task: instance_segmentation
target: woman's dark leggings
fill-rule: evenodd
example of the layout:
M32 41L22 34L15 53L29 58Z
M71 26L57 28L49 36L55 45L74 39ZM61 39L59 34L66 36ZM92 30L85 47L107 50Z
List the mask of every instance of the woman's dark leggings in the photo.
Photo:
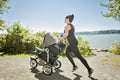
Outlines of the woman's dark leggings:
M77 45L70 45L67 47L66 54L66 55L70 62L72 63L73 67L75 67L76 66L70 54L72 51L74 53L77 58L81 61L88 70L89 71L91 69L88 64L86 60L82 57L78 49Z

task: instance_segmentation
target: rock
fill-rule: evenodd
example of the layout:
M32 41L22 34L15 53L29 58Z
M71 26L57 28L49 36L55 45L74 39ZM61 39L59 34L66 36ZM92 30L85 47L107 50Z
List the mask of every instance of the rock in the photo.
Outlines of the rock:
M99 52L108 52L108 49L91 49L91 50Z

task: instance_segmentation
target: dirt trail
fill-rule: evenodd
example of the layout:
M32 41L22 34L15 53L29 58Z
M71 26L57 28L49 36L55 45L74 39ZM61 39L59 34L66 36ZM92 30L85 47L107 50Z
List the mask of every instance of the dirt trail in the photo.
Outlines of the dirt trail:
M72 66L70 62L69 62L67 58L60 58L58 59L62 62L62 66L59 71L54 71L54 73L50 76L45 76L41 71L42 66L41 68L40 66L33 70L30 68L29 61L30 61L29 57L27 58L22 58L8 57L0 56L0 80L120 80L120 65L114 65L111 63L109 63L109 59L112 58L118 58L120 60L120 57L120 56L106 53L104 52L98 52L94 51L95 55L91 57L87 58L86 59L90 65L90 66L94 68L95 71L94 72L91 78L88 77L88 74L86 69L82 64L77 58L74 58L75 63L76 63L79 68L77 71L73 72L71 72L72 70ZM120 64L120 61L119 61L118 60L117 64Z

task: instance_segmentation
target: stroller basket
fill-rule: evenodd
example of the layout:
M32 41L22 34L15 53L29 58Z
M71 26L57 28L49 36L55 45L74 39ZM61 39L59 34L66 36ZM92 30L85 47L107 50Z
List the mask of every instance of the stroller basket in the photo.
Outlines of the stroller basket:
M47 53L46 52L42 52L42 53L37 56L46 62L47 62ZM49 58L49 63L51 63L55 61L55 59L56 61L58 57L54 57L50 55Z

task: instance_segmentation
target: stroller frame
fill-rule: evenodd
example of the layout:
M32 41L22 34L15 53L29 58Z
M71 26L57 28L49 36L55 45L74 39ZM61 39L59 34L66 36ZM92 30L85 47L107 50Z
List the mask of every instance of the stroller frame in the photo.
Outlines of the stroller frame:
M56 56L56 59L53 63L52 65L50 62L50 52L48 48L45 48L41 49L37 47L35 51L33 52L37 54L35 55L30 57L30 65L32 68L33 69L37 68L38 64L39 64L38 60L42 59L38 56L45 53L41 53L44 52L46 52L48 54L46 55L47 57L46 56L47 60L43 62L45 63L43 64L38 66L43 66L42 70L43 74L47 75L48 76L52 74L53 72L53 68L54 66L55 70L59 69L61 67L61 63L57 58ZM36 52L39 50L41 52Z

